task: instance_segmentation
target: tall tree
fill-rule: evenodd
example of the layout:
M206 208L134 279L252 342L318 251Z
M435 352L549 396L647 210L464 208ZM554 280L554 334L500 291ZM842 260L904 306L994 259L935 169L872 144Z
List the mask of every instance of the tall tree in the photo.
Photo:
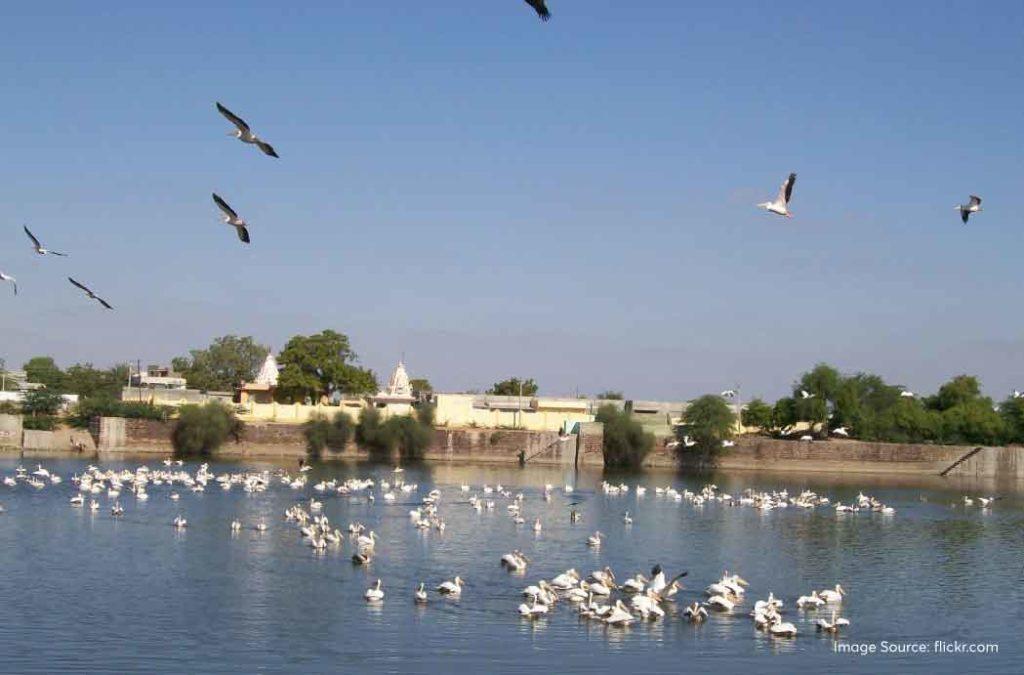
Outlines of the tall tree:
M28 382L43 384L49 391L60 393L64 391L64 374L56 364L53 358L48 356L37 356L32 358L22 366L26 374Z
M493 395L512 396L524 395L525 396L533 396L537 394L539 388L533 378L522 380L517 377L513 377L496 383L485 393Z
M412 390L412 394L418 399L422 399L426 396L433 392L433 387L427 378L412 378L409 383Z
M214 339L207 348L191 350L189 357L179 357L172 360L172 367L185 377L190 387L208 391L230 391L244 381L253 381L269 351L266 346L260 345L250 336L225 335Z
M754 398L741 410L741 420L744 427L750 427L755 428L763 432L768 432L772 430L773 426L773 408L760 398Z
M126 384L129 370L129 366L125 364L120 364L104 370L95 368L91 363L78 363L69 367L65 372L64 385L66 392L76 394L83 398L99 398L116 399Z
M315 402L336 392L348 394L367 394L377 391L377 382L373 371L353 365L358 358L351 347L347 336L332 330L325 330L318 334L307 336L293 336L277 358L282 366L276 396L283 401L302 401L307 398Z
M712 455L722 449L724 441L731 439L735 430L735 415L729 405L719 396L709 394L692 401L683 413L683 428L680 435L690 437L696 444L697 450Z

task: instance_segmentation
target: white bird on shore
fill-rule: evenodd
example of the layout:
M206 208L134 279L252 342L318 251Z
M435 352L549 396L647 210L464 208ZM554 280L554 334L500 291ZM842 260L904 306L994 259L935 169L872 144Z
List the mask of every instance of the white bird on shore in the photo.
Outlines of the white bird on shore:
M382 580L378 578L374 587L368 588L364 594L365 600L369 602L378 602L384 600L384 592L382 589Z
M758 204L759 207L781 216L792 217L791 213L788 209L788 204L791 197L796 178L796 173L790 173L782 185L778 194L775 200L770 202L765 202Z
M233 113L217 101L216 106L218 111L236 127L235 131L228 132L228 134L234 136L244 143L256 145L264 154L275 158L279 157L273 147L258 137L244 120Z
M34 251L39 255L52 255L62 257L67 257L66 253L59 252L47 249L42 246L40 242L28 228L26 224L23 228L26 234L32 242Z
M963 224L967 224L970 214L981 212L981 198L975 195L970 195L968 204L962 204L955 207L960 213Z
M250 236L247 229L247 222L243 219L227 204L225 200L215 193L212 193L212 198L223 214L222 219L224 223L235 227L238 238L244 243L250 243Z
M846 427L838 427L831 432L832 434L843 437L848 437L849 433Z
M0 271L0 281L10 282L12 284L13 288L14 295L17 296L18 294L18 289L16 279L12 276L10 276Z
M731 440L725 439L727 440L722 440L721 445L724 448L730 448L735 446L735 442Z

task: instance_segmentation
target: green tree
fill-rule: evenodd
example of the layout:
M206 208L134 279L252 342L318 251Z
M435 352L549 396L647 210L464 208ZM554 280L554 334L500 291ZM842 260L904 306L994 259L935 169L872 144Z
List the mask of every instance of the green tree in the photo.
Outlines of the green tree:
M230 437L234 437L236 441L240 440L243 425L230 409L216 401L212 401L201 406L193 405L182 406L172 431L172 444L176 453L181 456L194 455L210 456Z
M53 415L57 414L63 405L64 401L60 393L46 389L37 389L26 392L21 404L21 413L32 416L45 415Z
M774 421L773 408L760 398L755 398L748 402L741 412L741 420L744 427L750 427L755 428L763 432L770 432L774 427Z
M709 394L692 401L683 414L683 427L680 431L680 436L689 436L695 443L694 449L707 455L712 455L722 449L724 441L729 440L733 437L736 423L735 415L729 405L719 396Z
M205 391L230 391L244 381L252 381L256 376L269 351L267 347L259 344L250 336L225 335L214 339L207 348L191 350L189 356L172 359L172 368L183 375L191 387Z
M772 412L773 426L774 428L784 432L794 426L799 420L797 412L797 403L795 399L791 397L782 397L774 404Z
M306 422L303 426L303 432L306 440L308 453L312 459L319 459L322 455L323 451L329 449L334 452L342 452L353 435L354 425L350 417L344 412L338 411L331 420L321 415L317 415Z
M534 379L530 379L522 380L516 377L512 377L503 381L497 382L485 393L492 395L511 396L532 396L536 395L539 389ZM522 388L520 392L520 385Z
M597 399L602 400L624 400L624 393L621 391L607 390L602 392L597 395Z
M938 392L935 396L927 398L925 403L928 408L942 412L957 406L981 399L981 388L977 377L966 375L959 375L941 386Z
M821 425L823 434L827 434L827 424L830 404L834 404L842 382L842 377L838 370L826 363L819 363L810 371L803 374L800 379L794 386L794 398L797 402L796 408L799 419Z
M98 398L115 399L119 397L123 388L127 383L129 368L127 364L120 364L104 370L95 368L91 363L77 363L68 368L64 375L64 387L66 392L76 394L83 398Z
M307 398L315 402L335 392L350 394L367 394L377 391L377 381L372 371L353 365L357 358L350 346L348 337L332 330L326 330L311 336L295 336L288 341L277 360L283 367L280 373L277 394L280 401L301 401Z
M419 400L423 399L434 391L434 390L430 382L425 378L412 378L409 383L412 390L412 394Z
M396 451L403 460L415 461L421 459L433 441L433 407L423 406L417 410L415 415L390 417L387 421L382 421L380 411L372 407L363 410L355 431L355 437L358 445L369 452L371 458L378 461L389 461Z
M999 413L1003 420L1005 431L1007 441L1013 443L1024 443L1024 397L1011 397L1002 402L999 407Z
M595 420L603 424L603 457L605 467L640 468L648 454L654 449L654 435L645 431L639 421L635 420L630 413L610 404L605 404L598 409Z
M52 392L63 393L64 389L64 374L56 364L53 358L48 356L38 356L32 358L22 366L26 374L28 382L38 383L43 385Z
M942 442L955 444L962 443L992 445L1002 443L1006 435L1006 427L1003 418L994 410L990 399L982 397L961 403L941 411Z

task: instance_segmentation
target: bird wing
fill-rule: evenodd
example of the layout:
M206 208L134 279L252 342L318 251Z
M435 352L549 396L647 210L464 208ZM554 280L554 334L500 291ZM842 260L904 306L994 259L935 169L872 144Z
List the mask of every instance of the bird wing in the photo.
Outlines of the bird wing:
M239 238L242 242L246 243L250 243L250 237L247 228L244 226L236 226L236 230Z
M545 0L525 0L536 12L541 19L541 20L546 21L550 19L550 12L546 6Z
M970 215L970 211L962 208L961 211L961 217L962 221L964 224L968 223L969 215Z
M263 153L274 158L278 158L279 156L271 145L262 140L258 140L257 143L258 146Z
M220 196L215 193L212 193L212 197L215 202L220 209L227 215L234 219L238 217L238 215Z
M70 277L67 279L75 286L89 294L93 293L89 288Z
M778 198L787 204L790 200L793 188L796 178L796 173L790 173L788 177L781 187Z
M52 251L48 251L49 254L61 257L68 257L67 253L60 252L50 250Z
M217 101L216 106L218 111L227 119L241 131L244 133L250 132L250 128L245 121L233 113Z
M980 206L981 202L982 202L981 198L975 195L970 195L969 204L971 206Z
M39 241L31 232L27 227L26 224L23 228L25 232L30 239L33 243L36 248L41 248L41 245Z
M103 305L106 309L110 310L114 309L113 308L108 302L101 298L95 295L95 299Z

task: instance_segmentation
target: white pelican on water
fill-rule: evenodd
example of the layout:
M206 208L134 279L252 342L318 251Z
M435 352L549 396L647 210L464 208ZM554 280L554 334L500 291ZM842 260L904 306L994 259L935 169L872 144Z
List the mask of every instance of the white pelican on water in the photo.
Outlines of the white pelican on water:
M27 227L26 224L23 228L26 234L32 242L34 251L39 255L53 255L61 257L67 257L66 253L59 252L47 249L42 246L40 242Z
M836 584L834 589L827 589L823 590L818 594L821 599L828 603L835 603L842 602L845 591L839 584Z
M522 603L518 606L518 611L521 616L529 618L539 618L545 616L549 611L549 607L545 604L539 602L538 597L534 594L530 604Z
M795 637L797 633L795 625L789 622L783 622L781 616L776 615L768 631L774 636L779 637Z
M973 213L977 213L982 210L981 205L982 199L975 195L970 195L968 204L962 204L955 207L960 213L962 221L966 225L968 222L969 216Z
M384 592L382 589L382 580L378 578L375 585L367 590L364 594L364 598L369 602L376 602L384 600Z
M10 276L0 271L0 281L4 281L12 283L14 295L17 296L18 290L16 279L12 276Z
M441 583L436 589L440 594L449 596L450 597L460 597L464 581L457 575L453 580Z
M603 620L608 625L618 626L627 625L633 623L635 619L625 606L621 600L616 602L611 611Z
M262 152L267 155L275 158L279 157L273 147L258 137L244 120L233 113L217 101L216 106L218 111L236 127L236 130L228 133L237 138L244 143L257 145Z
M800 596L796 602L797 606L803 609L815 609L825 604L825 600L820 597L817 591L812 591L811 596Z
M222 219L224 223L235 227L239 239L244 243L250 243L250 236L247 229L247 222L243 219L227 204L225 200L215 193L212 193L213 200L223 213Z
M588 537L588 545L592 548L600 548L603 535L601 532L597 531L592 536Z
M845 618L837 617L837 614L834 610L831 615L831 621L823 619L818 619L816 622L817 630L830 633L838 633L840 627L847 626L850 624L849 620Z
M690 623L701 623L708 617L708 613L705 607L701 606L698 602L695 602L684 610L684 614Z
M788 206L796 178L796 173L790 173L782 185L778 194L775 200L770 202L765 202L758 204L759 207L781 216L792 217L792 213L788 210Z
M414 602L417 604L426 604L428 601L428 597L427 593L425 589L425 584L421 582L418 588L414 594Z
M187 527L187 520L185 519L180 514L174 519L173 524L176 529L183 529Z
M730 612L734 609L735 603L723 595L713 595L706 601L706 606L719 611Z

